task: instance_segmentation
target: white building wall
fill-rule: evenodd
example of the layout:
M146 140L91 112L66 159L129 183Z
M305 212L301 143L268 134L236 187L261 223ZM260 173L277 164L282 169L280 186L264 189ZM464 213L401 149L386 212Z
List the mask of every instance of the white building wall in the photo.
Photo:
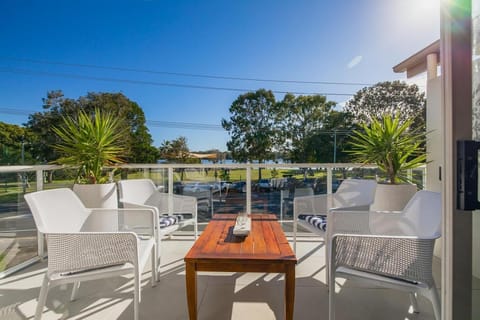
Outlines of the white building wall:
M441 77L439 76L432 79L427 80L427 88L426 129L428 134L427 137L427 158L426 181L425 189L432 191L441 192L442 188L441 175L440 171L443 166L443 150L444 146L443 139L443 116L441 110ZM436 243L434 253L436 257L441 257L441 241L437 240Z
M441 108L441 76L427 81L427 111L426 122L428 135L427 136L427 173L425 189L432 191L441 192L442 188L440 173L440 169L443 165L443 122Z

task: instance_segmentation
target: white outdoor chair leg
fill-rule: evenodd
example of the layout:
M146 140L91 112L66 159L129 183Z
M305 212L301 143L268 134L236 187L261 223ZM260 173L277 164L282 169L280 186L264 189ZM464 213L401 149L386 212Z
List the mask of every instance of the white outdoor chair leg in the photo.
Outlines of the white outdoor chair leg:
M437 290L435 286L434 286L432 287L431 287L428 294L429 298L432 303L434 313L435 317L436 320L441 320L441 311L440 298Z
M50 282L47 275L45 275L43 281L39 296L35 314L35 320L40 320L42 316L43 309L45 305L47 294L50 286Z
M329 278L328 282L332 285L328 287L329 299L329 320L334 320L335 318L335 279L334 272L331 273L326 276Z
M335 275L336 273L335 260L331 259L332 260L328 260L326 265L329 269L328 268L329 272L327 272L327 279L328 279L327 283L331 285L328 286L329 308L329 320L335 320ZM329 251L332 256L336 254L336 250L335 243L333 240L332 245L332 246ZM333 264L329 266L330 263Z
M151 286L153 287L155 286L157 281L158 281L157 272L157 255L156 257L157 252L156 245L152 247L151 258Z
M156 266L156 270L157 276L156 274L157 280L158 281L160 281L161 271L160 273L161 263L161 245L160 240L158 244L157 242L157 250L156 261L157 261Z
M74 282L73 284L72 291L70 299L70 301L74 301L75 300L79 290L80 284L80 282Z
M416 293L412 292L410 292L409 295L412 308L414 313L419 313L419 309L418 302L416 297Z
M330 290L330 283L331 285L330 278L330 272L331 272L329 263L332 258L331 255L331 250L329 249L329 245L327 242L327 238L329 237L326 237L324 241L325 253L325 264L326 278L326 282L327 290ZM332 288L335 289L335 287Z
M140 278L139 280L140 274L138 269L138 265L135 269L134 286L134 320L139 320L139 304L141 300L140 289Z

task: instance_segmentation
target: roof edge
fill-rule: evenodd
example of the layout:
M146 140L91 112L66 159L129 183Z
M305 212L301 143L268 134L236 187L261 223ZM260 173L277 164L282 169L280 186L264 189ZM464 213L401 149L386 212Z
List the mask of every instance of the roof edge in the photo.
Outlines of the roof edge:
M436 53L439 57L440 53L440 40L437 40L428 46L409 57L392 68L395 73L408 72L409 69L418 69L419 67L425 71L426 71L426 58L429 54ZM424 67L421 66L424 65Z

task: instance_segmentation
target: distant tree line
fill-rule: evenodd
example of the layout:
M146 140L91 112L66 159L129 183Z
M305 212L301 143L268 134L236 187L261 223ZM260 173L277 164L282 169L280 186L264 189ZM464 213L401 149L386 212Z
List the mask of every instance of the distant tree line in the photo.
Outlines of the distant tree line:
M1 156L0 163L5 164L16 164L20 163L21 146L24 150L24 163L49 163L61 157L52 146L58 142L59 137L53 132L52 128L62 123L63 118L70 116L75 116L82 110L91 115L96 108L114 113L123 123L122 127L128 128L125 132L121 140L124 145L126 152L123 157L126 162L133 163L155 163L159 156L159 150L152 145L153 140L145 123L146 121L144 113L140 106L121 93L90 93L77 99L66 98L61 90L47 92L47 97L43 99L43 110L30 115L27 122L23 127L4 123L0 123L1 130L0 137Z
M272 91L264 89L246 93L238 96L229 109L231 116L227 119L222 119L222 126L229 133L230 139L227 143L228 149L234 159L241 162L274 160L280 154L283 159L293 162L351 162L351 155L344 151L349 134L362 123L368 123L375 119L380 119L385 114L394 114L400 117L402 122L410 118L414 119L413 126L425 129L425 109L426 103L424 93L420 92L418 86L398 81L388 82L379 83L373 86L364 88L355 94L353 98L347 102L343 110L335 109L336 103L328 100L322 95L296 96L292 94L286 94L282 100L277 101Z
M32 141L32 135L30 131L23 127L0 122L0 165L4 165L23 164L21 163L29 164L33 163L32 154L30 151L31 147L30 141Z
M230 139L227 143L228 151L211 150L202 152L219 154L219 160L230 158L238 162L256 161L261 162L280 158L293 162L350 162L352 156L344 151L350 133L361 123L368 123L375 118L380 118L386 113L394 113L405 120L409 118L415 119L413 126L425 129L425 97L416 85L411 85L398 81L386 81L360 90L346 104L342 111L336 108L337 103L332 101L321 95L299 95L287 94L278 102L271 90L261 89L239 95L229 107L230 117L221 121L222 126L228 132ZM27 164L50 163L61 156L51 147L58 142L58 136L53 133L52 128L60 124L64 117L75 115L81 110L91 114L97 108L116 113L128 129L122 139L127 151L123 158L127 163L155 163L160 158L171 162L190 163L200 161L191 157L186 138L181 135L176 139L170 141L166 140L158 148L153 146L153 140L146 125L145 115L141 107L121 93L90 93L77 99L66 98L61 90L47 92L46 98L42 99L44 111L31 114L23 127L0 122L0 164Z

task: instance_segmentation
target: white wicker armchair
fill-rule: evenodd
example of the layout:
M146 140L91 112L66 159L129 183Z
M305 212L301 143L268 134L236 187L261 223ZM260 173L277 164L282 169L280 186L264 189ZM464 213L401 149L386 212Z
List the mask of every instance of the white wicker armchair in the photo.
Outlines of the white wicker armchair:
M195 239L198 235L197 214L197 199L194 197L179 195L170 195L166 193L158 191L152 180L148 179L132 179L128 180L118 180L119 200L122 203L124 208L147 208L155 211L157 218L157 226L158 234L157 241L158 259L157 264L160 269L161 247L161 239L164 237L185 226L193 224ZM169 200L171 201L169 207Z
M329 282L333 284L336 276L347 278L354 277L365 279L386 287L402 290L409 292L414 311L418 313L418 305L416 301L415 293L425 296L432 302L435 319L440 320L440 301L432 274L432 262L435 239L439 238L441 234L441 197L439 193L427 191L418 191L410 201L401 213L333 211L329 217L334 223L330 236L331 256L329 260L330 277ZM329 291L329 319L333 320L335 316L335 291L332 287Z
M140 285L141 273L149 259L152 264L152 287L157 279L156 272L156 253L155 228L156 218L154 210L95 209L86 208L72 190L65 188L60 188L26 194L25 199L31 209L38 231L46 235L48 250L48 269L45 275L39 297L35 315L36 320L41 318L48 291L51 287L67 283L74 283L71 300L75 299L81 281L124 275L134 273L134 320L139 319Z
M294 249L296 252L296 239L299 225L309 231L317 234L323 237L328 242L325 236L326 234L329 211L333 209L344 208L355 208L355 210L368 210L370 205L374 200L376 185L376 180L348 179L342 182L337 190L334 194L327 194L304 196L295 197L293 202L294 212L294 223L293 227L294 235Z
M197 216L197 200L195 197L179 195L170 195L167 193L159 192L152 180L148 179L132 179L128 180L122 180L118 182L120 198L119 200L125 208L150 208L156 210L160 218L167 216L174 216L176 219L174 223L170 225L163 226L161 221L159 221L161 227L159 232L160 236L164 236L170 234L175 231L188 225L194 225L195 239L198 235ZM170 208L169 206L169 200L170 196L172 201Z

